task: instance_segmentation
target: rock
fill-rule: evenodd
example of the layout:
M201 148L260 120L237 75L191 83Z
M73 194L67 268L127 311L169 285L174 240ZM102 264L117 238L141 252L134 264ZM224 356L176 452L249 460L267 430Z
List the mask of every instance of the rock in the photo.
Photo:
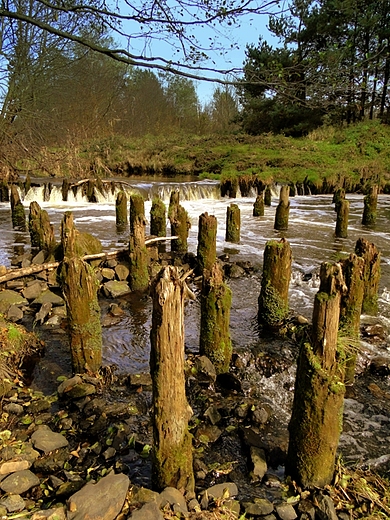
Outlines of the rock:
M41 250L33 257L31 263L34 264L42 264L45 262L46 254L47 253L42 250Z
M212 362L205 356L200 356L195 359L194 367L196 372L196 376L199 382L205 383L216 382L216 371L214 366Z
M106 282L103 286L103 290L106 297L115 299L130 293L131 291L128 283L124 281L120 281L112 280L113 281Z
M159 500L159 493L151 490L147 488L142 487L135 491L134 491L131 497L131 504L135 505L139 504L143 504L151 502L156 502L156 504Z
M273 512L274 508L273 504L267 499L255 498L253 502L247 502L243 504L245 511L248 515L254 515L263 516L271 514Z
M45 282L38 280L34 280L31 282L29 282L23 290L22 293L24 297L25 298L29 300L33 300L39 297L41 293L47 290L48 290L48 284Z
M219 499L227 496L232 498L238 494L238 489L236 484L232 482L225 482L227 483L218 484L211 487L207 489L207 495L214 499Z
M34 320L34 324L40 324L42 325L45 319L49 314L51 311L52 307L52 303L50 302L45 302L45 303L41 305L40 309L36 314Z
M0 265L0 276L4 276L7 272L7 267L3 265Z
M61 296L57 295L51 291L50 290L46 290L41 293L31 304L33 306L37 306L42 305L46 303L51 303L53 307L54 306L63 306L65 302Z
M366 325L362 328L362 332L364 336L369 337L378 337L383 340L386 338L386 331L384 327L380 323L376 323L374 324Z
M96 387L92 384L83 382L79 384L72 387L66 394L67 397L71 399L80 399L80 398L95 394L96 392Z
M128 277L130 272L128 265L129 264L119 263L115 268L115 272L117 277L119 281L127 280Z
M45 474L50 474L54 473L63 469L65 463L67 463L70 457L69 448L61 448L53 451L40 457L34 462L33 467L34 471Z
M67 313L66 306L57 306L59 307L54 307L52 310L52 314L55 316L66 317L67 315Z
M55 327L57 327L61 325L63 317L62 319L62 317L57 315L58 316L53 316L48 319L45 323L46 326Z
M317 507L316 508L316 517L318 516L319 520L338 520L337 514L332 499L328 495L324 495L321 491L315 495L315 499Z
M204 416L207 417L212 425L216 425L221 419L221 415L218 411L217 407L215 406L211 406L205 411Z
M294 508L291 504L285 503L281 503L283 504L278 505L275 507L276 511L277 514L280 519L281 520L295 520L297 517L297 515Z
M109 307L109 312L112 316L117 317L123 316L124 312L124 310L116 303L112 303Z
M130 386L134 387L145 386L151 386L152 384L152 379L150 373L142 373L140 374L130 374L129 377L129 382Z
M305 317L301 315L298 315L296 318L297 323L300 325L304 325L309 323L309 320Z
M45 399L39 399L31 402L27 409L28 413L36 414L42 412L51 408L51 404L49 400Z
M11 305L7 313L7 319L10 321L15 322L13 323L20 322L23 318L24 314L22 310L17 306L15 305Z
M36 486L40 484L40 479L29 470L23 470L14 473L7 477L2 481L0 483L0 487L4 492L8 493L17 494L21 494Z
M185 499L181 492L176 489L172 487L167 487L160 493L159 500L159 506L161 509L164 508L167 503L172 507L173 511L177 513L184 514L188 513L187 504Z
M103 452L103 456L106 461L114 457L115 457L116 453L116 449L111 446L110 446Z
M372 359L369 367L371 372L372 373L379 376L386 376L390 374L390 358L385 356L377 356L373 358Z
M62 506L54 508L53 508L36 512L32 515L31 520L66 520L66 515L65 508Z
M12 460L14 461L9 461L0 463L0 476L4 475L8 475L15 472L20 471L22 471L30 468L32 463L26 460Z
M226 264L225 269L225 273L227 277L232 278L239 278L245 275L245 270L237 264L233 263L234 264Z
M304 499L300 501L298 505L298 510L301 515L305 514L304 515L311 520L315 520L315 508L313 504L310 500Z
M82 380L80 376L76 375L71 378L64 380L59 386L57 390L59 396L63 396L67 393L75 386L82 383Z
M146 504L140 509L135 511L131 514L130 519L135 520L164 520L164 517L158 506L155 502L151 502Z
M216 442L223 432L216 426L203 424L198 427L195 435L196 439L205 444L212 443Z
M25 502L22 497L18 494L11 494L1 500L0 504L5 507L8 513L12 513L22 511L25 507Z
M8 310L12 305L21 306L28 305L28 300L23 297L20 293L12 290L7 289L0 292L0 312L4 313L8 311Z
M267 471L267 464L264 450L254 446L250 446L250 452L251 460L253 465L253 469L251 473L253 480L262 480L262 479Z
M24 409L22 405L15 403L7 403L7 404L3 406L4 411L11 414L18 415L22 415L24 411Z
M68 510L67 515L67 520L84 520L87 518L90 520L98 519L111 520L115 519L120 512L124 503L130 482L128 477L123 474L114 474L112 473L102 478L97 484L89 483L71 497L67 503ZM153 517L149 516L148 520Z
M31 439L33 446L37 449L44 452L46 454L58 449L69 446L67 439L59 433L54 432L47 426L43 426L39 428L32 434Z
M108 268L104 268L100 270L104 280L113 280L115 277L115 271L112 269Z

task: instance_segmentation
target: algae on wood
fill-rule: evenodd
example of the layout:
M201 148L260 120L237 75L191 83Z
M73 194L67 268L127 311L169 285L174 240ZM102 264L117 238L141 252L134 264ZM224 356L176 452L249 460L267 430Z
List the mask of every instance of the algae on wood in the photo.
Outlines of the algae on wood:
M192 415L192 411L187 401L184 368L184 301L187 295L187 288L185 282L180 279L177 267L168 266L162 270L152 286L153 304L152 325L150 334L151 342L150 365L153 392L152 399L153 444L152 459L152 484L154 489L161 490L169 486L193 492L194 488L192 437L188 428L188 422Z
M67 309L68 327L73 373L91 372L96 373L100 368L102 360L102 338L100 312L97 294L99 283L91 266L80 258L77 252L76 239L76 231L73 221L72 213L66 212L61 224L61 241L64 254L64 258L59 267L60 281Z
M198 265L201 273L206 269L211 270L216 260L216 247L217 225L217 220L215 216L207 214L207 212L199 215L198 238L197 255Z
M203 277L201 297L201 314L200 337L200 354L208 357L215 366L217 374L228 372L232 354L232 347L229 328L230 322L230 313L232 298L231 290L223 280L223 272L219 263L216 261L210 270L204 270Z
M166 237L166 218L167 220L166 211L166 207L163 201L158 197L153 198L150 214L150 234L157 237Z
M24 230L26 229L26 219L25 214L24 207L20 199L18 190L16 185L12 184L10 194L10 201L12 217L12 222L13 226Z
M335 236L338 238L347 238L348 234L349 207L350 203L345 199L341 199L336 206L337 215L336 219Z
M170 198L170 202L168 210L168 216L171 226L171 235L179 237L171 242L171 250L180 253L186 253L188 249L188 236L191 225L190 219L188 214L184 207L179 204L179 191L172 191Z
M375 315L378 310L378 294L381 272L381 268L380 264L381 260L381 255L375 245L364 238L359 238L355 247L355 253L364 259L364 271L363 275L364 281L364 292L362 308L362 313L371 315Z
M140 194L135 194L130 196L130 228L129 251L129 262L130 264L129 283L131 290L143 290L147 288L149 283L148 264L148 252L145 243L145 229L146 223L144 211L144 199Z
M270 186L268 184L265 189L264 196L264 202L265 206L271 206L272 199L272 195Z
M56 245L53 226L51 225L47 211L42 209L36 201L30 202L29 215L29 230L32 246L48 252L52 252Z
M364 198L364 207L362 221L362 225L373 225L376 223L377 213L378 190L378 186L370 186L370 191Z
M257 195L253 208L253 216L257 217L258 216L264 216L264 195L262 191L261 193Z
M331 483L334 473L336 453L342 428L343 415L345 354L338 343L338 332L341 294L345 289L341 266L337 264L322 264L320 274L320 288L315 297L313 315L311 342L304 343L301 347L298 360L292 414L289 426L289 443L285 473L304 488L323 487Z
M117 228L122 229L126 227L128 223L128 199L126 193L122 190L117 194L116 201L116 207L115 205L116 213L116 224Z
M267 242L264 253L263 269L260 294L258 300L258 320L260 325L265 328L269 327L271 328L280 326L286 318L288 314L288 293L291 276L291 272L292 254L290 245L284 238L279 241L273 240Z
M276 209L274 227L274 229L279 230L288 230L288 223L290 206L289 197L289 185L283 185L280 190L280 196L279 203Z
M240 209L237 204L231 204L227 207L226 222L226 232L225 241L233 243L240 243L240 236L241 218Z

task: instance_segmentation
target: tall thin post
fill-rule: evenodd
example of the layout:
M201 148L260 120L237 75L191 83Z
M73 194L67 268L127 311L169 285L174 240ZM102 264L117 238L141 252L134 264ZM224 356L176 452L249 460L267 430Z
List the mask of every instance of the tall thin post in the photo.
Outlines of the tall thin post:
M199 269L202 274L205 269L211 270L216 260L216 247L217 225L217 220L215 216L207 214L207 212L199 215L198 238L197 256Z
M262 191L261 193L257 195L253 208L253 216L255 217L260 216L264 216L264 194Z
M335 236L338 238L347 238L348 234L349 207L350 203L345 199L340 199L336 207L337 215L336 219Z
M116 227L123 230L127 225L128 223L128 199L126 193L122 190L117 194L116 201Z
M240 235L241 219L240 210L237 204L231 204L227 207L226 224L226 236L225 238L227 242L238 243L240 242Z
M364 259L364 270L363 274L364 284L364 292L362 308L363 313L371 315L375 315L378 310L378 293L381 274L381 268L380 264L381 260L381 255L375 245L363 238L359 238L355 247L355 253Z
M18 190L16 185L12 184L11 187L10 197L10 201L12 217L12 222L13 226L24 230L26 229L26 220L24 208L19 196Z
M179 192L174 190L171 194L168 212L168 217L171 224L171 232L172 236L177 236L179 237L171 242L171 250L180 253L186 253L188 250L188 236L191 225L190 219L188 214L184 207L179 204Z
M378 190L378 186L375 185L370 187L370 191L364 198L364 207L362 221L362 225L373 225L376 223L377 213Z
M54 249L56 244L53 226L51 225L47 211L43 210L35 200L30 203L29 214L29 229L32 247L36 247L42 250L50 252Z
M149 283L148 264L148 252L145 243L145 228L146 224L144 206L144 200L142 196L138 194L133 194L130 198L130 228L129 251L129 262L130 264L129 283L131 290L143 290L147 288Z
M290 206L289 197L289 191L290 189L288 185L282 185L280 192L280 200L276 210L275 217L274 229L279 230L288 230L288 223Z

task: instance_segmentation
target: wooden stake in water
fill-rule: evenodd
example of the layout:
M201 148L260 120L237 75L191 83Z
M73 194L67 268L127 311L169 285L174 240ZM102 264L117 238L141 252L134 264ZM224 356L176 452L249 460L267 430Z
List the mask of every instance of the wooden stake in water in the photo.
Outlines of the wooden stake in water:
M240 210L237 204L231 204L227 207L226 224L226 236L225 238L227 242L236 243L240 243L240 233L241 219Z
M170 202L168 210L168 215L171 225L171 235L179 237L171 243L171 250L182 254L188 252L188 237L191 224L189 216L187 212L179 202L179 191L172 191L170 198Z
M149 261L148 252L145 243L145 228L146 224L144 206L144 200L142 196L138 194L133 194L130 198L130 228L129 251L129 261L130 265L129 282L131 290L145 290L148 286L149 280L148 265Z
M350 203L345 199L340 199L336 207L337 215L336 219L335 236L338 238L347 238L348 234L349 207Z
M56 245L53 226L51 225L47 211L42 209L36 201L30 202L29 215L29 230L31 241L31 246L48 252L52 252Z
M12 184L10 194L10 201L12 217L12 221L13 227L19 228L25 231L26 227L26 219L25 214L24 207L20 199L18 190L16 185Z
M210 215L206 212L199 216L198 236L197 259L200 273L202 273L205 269L210 271L216 260L216 247L217 225L217 221L216 216Z
M355 247L355 253L364 259L364 271L363 275L364 283L364 293L362 307L362 311L364 314L375 315L378 311L378 293L381 274L381 268L380 264L381 260L381 255L377 248L374 244L363 238L359 238Z
M257 195L253 208L253 216L255 217L260 216L264 216L264 195L262 191L259 195Z
M280 200L278 206L276 210L275 217L274 229L279 230L287 230L288 228L289 211L290 207L289 196L289 185L282 185L280 192Z
M371 186L368 194L364 198L364 207L362 221L362 225L373 225L376 223L377 213L378 190L378 186Z
M128 223L128 201L126 193L124 191L120 191L117 195L116 200L116 207L115 205L116 213L116 224L117 228L122 229L126 227Z

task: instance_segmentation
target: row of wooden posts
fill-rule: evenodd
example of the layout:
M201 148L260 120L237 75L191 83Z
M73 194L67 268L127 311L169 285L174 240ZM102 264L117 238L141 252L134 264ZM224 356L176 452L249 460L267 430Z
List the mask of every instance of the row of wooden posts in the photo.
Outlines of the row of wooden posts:
M346 259L336 264L323 263L320 272L320 288L315 297L312 325L300 349L295 387L293 410L289 426L290 438L285 472L304 487L324 486L332 480L341 424L345 384L353 379L355 353L353 349L359 334L361 311L375 313L380 273L380 255L375 246L364 239L359 239L354 252ZM153 388L153 484L156 489L172 486L193 491L192 444L188 423L192 413L186 398L184 367L184 299L192 294L177 267L169 266L161 270L151 284L153 301L150 365ZM58 272L67 309L73 372L78 373L88 370L97 373L101 364L102 339L98 298L98 284L93 268L81 258L77 246L77 235L72 214L68 211L61 222L61 240L63 255ZM199 272L202 276L200 338L200 353L210 358L219 373L228 372L232 351L229 329L231 301L231 291L224 281L222 269L216 257L217 219L205 212L199 218L197 259ZM260 325L273 329L282 325L289 313L288 296L292 257L290 244L284 239L266 242L262 279L258 305L258 318ZM139 194L130 197L129 283L132 290L148 287L148 254L145 242L144 200ZM189 222L188 216L179 203L178 193L173 191L168 211L172 234L180 237L171 245L180 253L186 251ZM37 203L30 203L29 230L39 233L48 219L46 211L38 211ZM165 206L152 206L151 226L158 222L165 228ZM125 197L117 198L117 211ZM39 236L50 247L51 239ZM338 341L339 334L346 337L345 341ZM154 227L153 234L163 233Z

